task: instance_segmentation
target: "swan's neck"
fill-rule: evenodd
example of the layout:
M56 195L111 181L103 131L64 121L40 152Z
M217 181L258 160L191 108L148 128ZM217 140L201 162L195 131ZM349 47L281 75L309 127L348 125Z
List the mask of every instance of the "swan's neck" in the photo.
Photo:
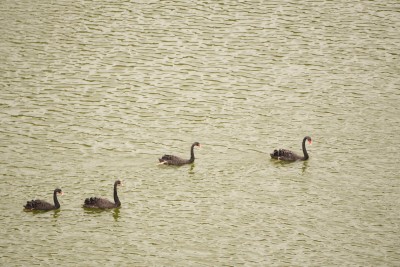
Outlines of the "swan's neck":
M194 146L196 145L192 145L191 148L190 152L191 150L191 156L189 162L192 163L193 163L195 159L194 152Z
M57 193L58 192L54 191L53 197L55 208L55 209L59 209L60 207L60 205L57 198Z
M121 204L117 194L117 183L115 183L114 186L114 204L115 202L116 206L120 206L120 204Z
M302 144L303 155L304 154L303 160L307 160L309 157L308 153L307 152L305 144L307 139L308 138L304 138Z

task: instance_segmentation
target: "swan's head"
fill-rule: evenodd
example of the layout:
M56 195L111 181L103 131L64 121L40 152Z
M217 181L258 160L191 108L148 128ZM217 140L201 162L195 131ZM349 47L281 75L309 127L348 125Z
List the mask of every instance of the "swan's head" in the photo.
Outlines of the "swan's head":
M55 188L55 192L58 194L63 195L64 194L61 189L57 188L56 190Z
M120 186L122 186L123 185L121 181L120 180L116 180L115 183L115 185Z
M196 146L200 148L201 146L202 145L198 142L193 143L193 146Z
M311 137L307 136L305 137L310 145L312 144L312 141Z

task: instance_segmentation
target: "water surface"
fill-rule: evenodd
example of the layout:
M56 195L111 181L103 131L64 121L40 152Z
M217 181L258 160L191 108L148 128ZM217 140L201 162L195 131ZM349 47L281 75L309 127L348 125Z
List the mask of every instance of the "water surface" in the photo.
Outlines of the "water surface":
M0 7L0 135L0 192L1 266L39 265L92 266L96 265L141 266L326 266L334 265L396 266L400 259L399 246L400 192L398 143L400 130L399 55L400 4L396 1L304 1L300 2L264 1L237 2L223 1L204 2L168 1L83 2L3 1ZM119 190L122 208L100 212L84 210L81 206L85 198L96 195L112 199L112 184L117 179L122 179L126 185ZM287 164L270 160L269 155L275 148L287 148L301 153L301 140L306 135L313 137L313 145L308 147L310 161ZM61 210L35 214L23 212L22 206L33 197L49 200L55 187L61 187L66 194L60 198ZM194 165L179 167L157 166L157 159L165 153L188 157L190 145L197 140L204 147L197 151Z

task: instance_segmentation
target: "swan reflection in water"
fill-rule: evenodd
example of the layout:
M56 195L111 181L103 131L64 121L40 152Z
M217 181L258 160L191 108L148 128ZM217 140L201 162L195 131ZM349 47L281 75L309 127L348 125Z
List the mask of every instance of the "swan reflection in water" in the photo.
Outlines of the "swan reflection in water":
M58 210L54 210L53 217L54 218L58 218L59 217L61 213L60 214L60 209L56 209Z
M306 174L305 173L308 167L308 161L304 161L303 163L302 170L302 174Z
M189 172L187 172L191 175L195 174L194 169L195 164L192 164L190 167Z
M116 222L121 218L120 211L120 207L112 209L89 209L85 208L84 210L85 214L88 214L88 216L104 216L104 213L110 214L113 216L115 222Z
M113 217L115 221L116 223L120 217L120 208L115 208L113 211Z

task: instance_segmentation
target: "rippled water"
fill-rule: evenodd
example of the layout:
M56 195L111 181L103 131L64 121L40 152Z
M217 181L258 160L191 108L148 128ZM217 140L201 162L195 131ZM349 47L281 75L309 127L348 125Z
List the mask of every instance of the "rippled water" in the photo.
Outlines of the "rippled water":
M327 266L331 265L396 266L400 260L400 187L398 146L400 127L399 55L400 51L400 5L398 1L195 1L121 1L115 2L77 1L2 1L0 8L0 115L1 129L0 150L1 266L40 265L91 266L272 266ZM126 185L119 190L122 207L116 210L98 212L81 209L84 198L96 195L112 199L112 184L119 177ZM288 148L300 153L302 137L312 135L313 145L308 147L310 161L287 164L270 160L268 154L276 148ZM60 198L61 210L44 213L25 213L21 207L32 198L51 200L52 190L60 186L66 194ZM198 140L204 148L195 151L196 161L192 166L172 167L157 165L158 157L167 152L189 158L189 147Z

